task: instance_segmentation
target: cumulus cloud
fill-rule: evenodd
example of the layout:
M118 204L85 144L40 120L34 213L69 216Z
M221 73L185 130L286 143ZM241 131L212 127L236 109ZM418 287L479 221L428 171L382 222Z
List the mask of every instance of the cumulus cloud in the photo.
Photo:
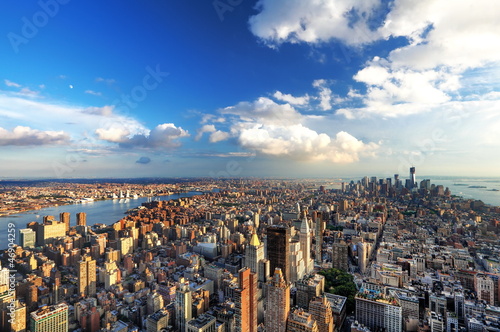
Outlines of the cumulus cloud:
M203 126L197 130L197 134L195 137L195 141L197 141L201 139L204 133L212 133L216 131L216 129L214 125L212 124L203 125Z
M241 147L254 153L297 160L327 160L337 163L350 163L358 160L363 156L373 155L379 146L373 142L365 143L344 131L340 131L332 137L325 133L320 133L308 127L304 123L307 119L289 104L279 104L269 99L262 97L252 102L241 102L234 106L223 108L220 112L230 118L230 132L215 131L210 134L210 141L216 141L233 137Z
M280 91L276 91L273 95L274 98L280 101L283 101L292 105L301 106L307 105L309 102L310 97L307 94L301 97L297 97L293 96L290 94L284 94Z
M230 134L228 132L220 131L222 130L218 130L210 134L209 138L209 142L212 143L214 143L226 140L230 137Z
M321 80L316 80L313 82L313 86L319 89L319 96L318 98L320 101L319 107L323 110L325 111L333 109L332 108L332 91L327 86L327 81L323 79L319 79Z
M299 42L316 43L328 41L332 39L340 40L347 44L358 45L371 42L380 38L379 34L370 28L371 22L381 4L379 0L358 1L354 0L313 0L309 1L293 0L260 0L257 4L258 14L250 18L249 22L251 32L270 46L275 46L285 42Z
M173 123L166 123L157 126L147 134L138 134L131 137L123 137L119 143L121 147L128 148L140 147L149 148L175 148L180 146L178 139L189 136L188 132L180 127L176 127Z
M70 138L68 134L62 131L42 131L23 126L17 126L11 132L5 129L0 127L0 146L29 146L52 145L63 144L68 143Z

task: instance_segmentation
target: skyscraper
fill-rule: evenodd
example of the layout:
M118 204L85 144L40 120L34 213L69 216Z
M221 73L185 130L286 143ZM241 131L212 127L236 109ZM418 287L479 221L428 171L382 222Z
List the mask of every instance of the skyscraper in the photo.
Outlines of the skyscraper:
M35 247L36 239L36 234L32 229L28 228L24 229L20 229L19 232L20 240L19 244L24 248L28 248Z
M31 313L30 316L30 331L33 332L68 332L68 306L65 302L57 305L51 306L45 306L38 310Z
M285 279L280 268L275 268L273 278L267 283L267 307L265 313L265 322L266 330L276 332L285 332L287 319L290 311L290 285Z
M94 297L96 294L96 261L89 256L83 256L81 260L77 263L78 285L78 290L79 294L83 294L85 296Z
M259 266L261 261L264 260L264 245L260 242L256 233L253 233L250 242L245 249L245 266L249 267L251 271L256 274L259 280L264 282L265 278L264 273L261 273Z
M311 234L312 236L311 230L309 226L309 223L305 215L301 224L299 236L300 245L303 257L305 268L305 274L311 272L314 268L314 263L311 257Z
M289 260L290 252L290 245L291 231L288 225L282 224L278 225L272 225L267 228L267 250L268 258L270 262L270 270L274 272L276 268L279 268L282 272L286 281L289 282L290 280L290 264Z
M251 272L251 271L248 267L240 270L239 273L239 288L235 290L234 294L236 307L235 314L235 323L236 321L235 331L242 332L257 332L257 278L256 274Z
M177 327L180 332L186 332L186 324L191 320L192 316L192 296L191 292L189 288L189 283L185 282L184 278L181 278L179 287L176 292L175 315L176 319Z
M410 167L410 182L411 188L409 189L415 188L417 186L415 172L415 167Z
M319 332L318 328L317 323L311 314L301 308L297 308L291 312L288 318L287 327L287 332Z
M64 223L66 227L66 232L68 232L70 228L70 213L68 212L64 212L60 213L60 222Z
M80 212L76 214L77 220L77 225L84 226L86 226L86 213L84 212Z
M324 296L314 298L309 304L309 311L312 315L316 321L318 325L318 332L333 332L335 328L334 320L332 311L329 300Z

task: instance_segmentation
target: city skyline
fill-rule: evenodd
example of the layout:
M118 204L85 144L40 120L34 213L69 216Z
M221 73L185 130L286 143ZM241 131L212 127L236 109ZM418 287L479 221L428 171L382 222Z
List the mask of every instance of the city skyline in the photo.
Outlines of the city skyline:
M306 3L275 1L153 2L127 5L114 1L103 4L56 0L31 3L1 3L2 73L0 80L0 173L3 178L38 177L45 178L148 177L354 177L370 173L388 177L398 173L406 178L409 167L417 167L417 181L423 180L420 174L497 177L500 117L500 36L499 5L486 1L457 1L452 8L443 0L413 3L380 1L358 4L345 0L325 0Z

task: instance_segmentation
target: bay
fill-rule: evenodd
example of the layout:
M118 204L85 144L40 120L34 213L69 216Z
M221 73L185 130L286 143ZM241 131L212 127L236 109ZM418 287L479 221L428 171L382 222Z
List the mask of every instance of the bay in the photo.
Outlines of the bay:
M202 194L202 192L188 192L184 193L163 196L151 197L142 197L135 199L120 199L97 201L81 204L76 204L48 207L43 209L14 214L0 218L0 249L5 249L8 245L7 237L9 228L15 228L15 243L18 244L19 238L19 230L25 228L27 224L33 221L41 223L44 216L54 216L56 220L59 220L59 214L63 212L70 212L70 226L76 226L76 213L84 211L87 215L87 225L90 226L97 223L108 225L112 224L117 221L126 216L126 211L139 206L143 203L153 199L166 200L176 199L182 197L190 197ZM9 227L9 224L13 225L15 227Z

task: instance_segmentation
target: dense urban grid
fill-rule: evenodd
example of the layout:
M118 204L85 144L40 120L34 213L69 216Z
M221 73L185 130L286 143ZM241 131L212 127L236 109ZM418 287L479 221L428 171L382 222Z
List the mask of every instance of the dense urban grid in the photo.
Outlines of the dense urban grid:
M343 182L333 189L322 180L209 179L175 184L59 184L42 189L4 187L0 193L4 212L40 205L35 201L55 199L69 203L84 199L118 199L132 195L151 196L198 189L203 194L166 201L153 198L111 225L95 224L82 212L74 215L45 216L41 222L31 222L17 232L16 242L4 247L0 275L0 331L112 331L116 332L137 331L219 331L317 332L350 331L354 332L445 331L500 331L500 208L487 205L480 201L453 196L449 189L428 180L417 181L413 166L407 179L366 177L357 181ZM35 200L23 206L22 200ZM73 217L77 226L70 225Z

